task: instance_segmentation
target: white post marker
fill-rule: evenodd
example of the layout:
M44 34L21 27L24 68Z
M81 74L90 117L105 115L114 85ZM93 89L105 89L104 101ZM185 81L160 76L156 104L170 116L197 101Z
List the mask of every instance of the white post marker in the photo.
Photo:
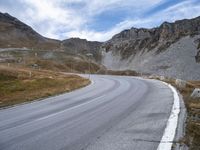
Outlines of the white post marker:
M86 56L88 56L89 60L89 78L90 80L91 70L91 57L94 55L91 53L87 53Z
M175 138L177 126L178 124L178 118L180 111L180 100L177 92L175 88L169 84L168 84L164 82L163 83L165 84L172 90L173 94L174 101L171 112L170 116L167 122L167 126L166 127L163 135L159 145L158 146L157 150L171 150L174 138Z

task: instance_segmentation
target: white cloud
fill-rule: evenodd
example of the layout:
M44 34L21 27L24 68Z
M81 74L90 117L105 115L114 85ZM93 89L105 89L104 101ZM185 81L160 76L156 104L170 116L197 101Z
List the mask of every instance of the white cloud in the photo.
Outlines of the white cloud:
M65 39L71 37L76 37L85 38L89 40L105 41L112 37L114 34L118 33L122 30L133 26L136 27L150 27L158 25L165 20L169 21L173 21L177 19L188 18L194 17L199 15L200 6L191 2L194 0L185 1L169 8L157 12L157 13L145 18L141 18L142 14L147 11L164 2L164 0L125 0L127 1L121 0L16 0L15 3L19 2L19 5L0 6L0 10L6 12L10 13L29 25L31 26L37 31L43 35L48 37L53 38ZM134 14L135 18L130 18L129 16L111 28L104 31L97 31L93 29L88 28L88 24L93 24L96 16L104 12L111 10L118 10L122 8L127 11L131 14ZM13 0L9 0L13 2ZM21 8L23 5L23 9Z
M93 15L96 14L102 13L104 11L112 9L126 8L129 9L131 8L134 14L135 13L140 12L150 8L161 2L163 0L139 0L141 1L135 0L125 0L127 1L121 0L90 0L92 1L87 1L86 8L88 11L88 13Z
M199 9L200 11L200 4L191 3L191 1L185 1L183 2L178 4L170 7L155 14L149 17L145 18L138 18L131 20L126 20L118 24L110 30L105 32L106 31L103 32L87 31L78 32L80 31L70 32L68 33L69 35L74 37L76 36L92 40L104 41L110 39L114 34L118 33L123 30L131 27L135 27L142 28L140 27L150 28L158 26L163 22L166 21L172 22L180 19L189 18L193 18L199 16L200 14Z
M117 25L109 31L97 32L93 30L88 29L87 26L88 24L92 24L96 15L111 9L127 8L132 8L135 14L145 9L148 9L161 2L161 0L139 0L141 1L133 0L128 0L125 2L122 0L106 0L108 1L102 0L50 0L52 1L46 0L18 0L20 3L20 5L24 5L25 7L24 11L17 10L19 11L14 12L8 8L7 9L8 12L12 12L11 14L17 17L24 22L30 25L37 31L43 35L53 38L59 38L64 39L73 36L79 36L85 38L89 40L105 40L109 38L114 34L125 28L124 26L128 27L129 21L125 21ZM77 5L82 4L78 9L71 7L73 3Z
M48 25L51 25L50 29L51 28L55 27L55 30L59 30L59 28L57 27L66 26L67 29L71 29L80 28L86 21L84 18L84 17L79 16L75 11L69 8L63 8L59 5L61 1L50 0L52 1L46 0L39 1L35 0L22 0L27 6L28 8L23 15L23 19L24 18L32 24L37 24L41 22L45 24L46 21ZM46 28L47 30L49 29L47 28Z
M122 22L121 22L111 29L107 31L99 32L89 30L85 30L79 31L77 30L71 31L65 34L68 35L70 37L79 37L85 39L87 39L91 41L105 41L109 39L114 35L120 32L125 29L127 29L131 27L140 23L142 22L139 20L126 20ZM147 21L146 19L145 21ZM145 23L144 21L143 23Z
M183 2L178 4L168 8L169 9L164 10L161 12L161 16L163 16L162 18L166 20L173 21L180 19L187 18L192 18L196 17L200 15L200 3L196 4L198 3L193 3L190 1L185 1Z

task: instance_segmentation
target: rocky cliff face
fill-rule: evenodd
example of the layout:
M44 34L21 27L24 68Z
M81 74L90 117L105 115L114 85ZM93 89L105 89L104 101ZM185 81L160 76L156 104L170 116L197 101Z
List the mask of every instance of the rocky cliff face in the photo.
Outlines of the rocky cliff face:
M76 38L72 38L64 40L61 43L61 49L63 49L65 51L69 52L71 54L75 54L75 55L79 54L86 55L89 53L92 53L93 54L93 58L98 62L102 61L101 60L101 55L100 48L102 43L100 42L91 42L84 39Z
M200 63L200 37L197 41L198 44L197 49L198 49L197 53L195 57L197 63Z
M132 28L128 30L125 30L120 33L116 35L110 40L104 44L104 48L108 51L120 51L122 58L126 58L132 54L136 53L139 51L156 49L156 52L159 53L163 51L181 38L185 36L192 36L200 34L200 17L197 17L197 18L189 20L186 19L184 20L177 21L173 23L164 22L160 27L151 29L146 29L142 28L140 29Z
M198 63L200 59L199 44L200 36L200 17L192 19L188 20L188 19L177 21L173 23L164 22L160 27L150 29L146 29L142 28L140 29L132 28L128 30L125 30L120 33L116 35L110 40L103 44L103 49L105 50L102 63L106 66L111 69L118 69L122 70L127 69L131 69L142 72L156 74L164 75L186 79L200 79L200 64Z

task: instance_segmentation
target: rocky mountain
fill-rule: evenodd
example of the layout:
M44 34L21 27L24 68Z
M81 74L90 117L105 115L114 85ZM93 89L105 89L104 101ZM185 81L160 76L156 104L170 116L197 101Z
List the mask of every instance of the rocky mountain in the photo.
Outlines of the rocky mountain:
M148 29L141 28L141 29L132 28L128 30L125 30L120 33L116 35L111 39L103 44L103 48L104 50L102 63L110 69L122 70L131 69L141 72L153 74L156 74L174 77L186 79L200 79L200 17L192 19L187 19L176 21L173 23L164 22L163 24L156 28Z
M24 47L34 49L51 49L49 48L58 49L59 47L59 41L57 40L49 39L42 36L36 32L30 27L22 22L6 13L5 14L1 13L0 14L0 47L3 48L17 48Z
M99 50L101 43L99 42L91 42L83 39L75 38L67 39L62 41L53 39L46 38L35 31L29 26L20 21L16 18L13 17L6 13L0 13L0 63L10 63L13 65L20 65L33 67L56 70L60 71L89 72L89 61L91 61L91 69L94 73L99 70L101 66L95 62L100 63L101 59L101 54ZM90 59L85 55L88 53L92 53L93 55Z
M93 53L95 59L100 60L100 55L99 55L97 50L98 50L101 44L100 42L91 42L84 39L74 38L69 39L61 41L59 40L51 39L44 37L35 31L29 26L25 24L17 19L6 13L0 13L0 48L23 48L39 50L52 50L56 51L63 50L71 54L77 54L77 53L81 54L90 53L88 52Z
M32 28L6 13L0 13L0 62L8 62L4 60L9 60L9 62L22 62L22 60L26 60L30 65L32 62L49 67L48 63L52 63L52 66L56 69L58 65L64 71L67 65L68 70L72 67L72 63L76 64L74 70L82 71L87 70L88 60L87 53L93 53L92 60L96 71L100 69L99 64L101 64L112 70L134 70L142 73L155 74L173 77L190 80L200 80L200 17L192 19L186 19L173 22L174 23L165 22L158 27L150 29L140 28L141 29L133 28L123 31L120 33L115 35L109 40L103 43L99 42L92 42L82 39L76 38L72 38L61 41L47 38L34 31ZM34 61L28 61L34 57Z

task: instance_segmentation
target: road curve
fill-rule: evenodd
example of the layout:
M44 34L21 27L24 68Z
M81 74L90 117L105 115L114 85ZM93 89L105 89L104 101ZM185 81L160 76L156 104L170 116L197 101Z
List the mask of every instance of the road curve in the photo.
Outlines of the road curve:
M173 103L173 93L166 85L158 81L152 80L141 80L136 78L130 77L91 75L92 84L84 88L68 93L48 98L43 100L17 106L10 108L0 110L0 150L156 150L159 144L166 126L171 110Z

